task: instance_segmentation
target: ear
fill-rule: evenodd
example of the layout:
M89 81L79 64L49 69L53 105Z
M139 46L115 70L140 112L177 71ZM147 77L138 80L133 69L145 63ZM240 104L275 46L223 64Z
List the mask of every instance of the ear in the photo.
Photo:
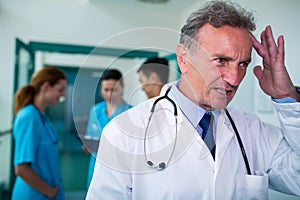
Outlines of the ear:
M43 83L40 90L42 91L46 91L50 86L49 81L48 83L47 81Z
M149 79L151 83L161 83L161 81L157 73L153 72L151 72L149 76Z
M177 60L181 73L183 74L187 72L187 49L183 44L179 44L178 46L177 44L176 51Z

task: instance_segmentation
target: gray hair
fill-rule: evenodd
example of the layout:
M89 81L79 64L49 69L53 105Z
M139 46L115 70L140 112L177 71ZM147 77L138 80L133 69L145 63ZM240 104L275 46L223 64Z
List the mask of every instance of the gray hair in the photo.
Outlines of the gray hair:
M197 41L197 34L199 30L204 24L208 23L216 28L218 28L226 25L233 27L244 28L250 31L254 31L256 29L256 25L255 25L253 13L247 11L239 5L231 2L215 1L214 0L208 2L203 5L203 7L194 12L187 18L186 23L182 28L180 38L180 43L185 45L192 50L194 41Z

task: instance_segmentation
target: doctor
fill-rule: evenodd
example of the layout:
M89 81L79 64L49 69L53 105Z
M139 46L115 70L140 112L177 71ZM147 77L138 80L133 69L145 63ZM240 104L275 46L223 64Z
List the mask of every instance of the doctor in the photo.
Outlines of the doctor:
M142 86L142 90L144 91L148 98L152 98L158 96L159 96L161 90L164 84L168 83L169 71L169 64L167 59L163 58L155 57L153 57L148 59L141 65L137 71L139 76L139 81L141 82Z
M182 75L180 81L166 86L160 97L149 100L120 115L109 123L104 130L93 177L86 199L190 199L268 199L268 188L294 195L300 195L300 181L299 177L300 163L300 103L300 96L290 79L284 64L284 39L281 35L275 43L271 29L268 25L261 35L261 43L250 33L255 29L252 15L237 5L218 1L211 1L195 12L191 14L181 31L180 44L176 48L177 59ZM263 66L256 66L253 71L263 91L271 97L280 121L280 128L263 122L257 116L235 109L226 109L236 92L246 73L247 68L251 60L252 46L263 59ZM203 119L209 119L207 124L212 125L207 130L202 124ZM205 142L209 134L212 143Z

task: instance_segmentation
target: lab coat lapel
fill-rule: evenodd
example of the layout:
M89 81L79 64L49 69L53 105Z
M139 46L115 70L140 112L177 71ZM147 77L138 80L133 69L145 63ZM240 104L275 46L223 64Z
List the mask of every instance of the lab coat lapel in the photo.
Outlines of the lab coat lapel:
M181 157L187 150L191 145L193 142L195 138L194 132L195 130L194 128L181 111L179 107L177 107L178 111L178 119L177 126L178 130L176 131L178 131L175 151L174 153L174 157L177 158ZM171 126L175 127L176 125L176 124L171 124Z
M190 122L184 115L180 110L178 118L178 133L177 142L174 154L174 159L179 158L187 152L190 148L194 149L191 151L197 151L198 155L197 159L202 160L206 160L207 164L213 169L214 169L214 160L212 156L211 155L210 151L203 140L201 138L196 130Z
M216 131L216 154L215 158L216 166L216 172L218 172L220 168L224 158L224 156L227 150L234 135L233 131L230 128L231 125L229 121L226 117L224 110L220 110L218 117Z

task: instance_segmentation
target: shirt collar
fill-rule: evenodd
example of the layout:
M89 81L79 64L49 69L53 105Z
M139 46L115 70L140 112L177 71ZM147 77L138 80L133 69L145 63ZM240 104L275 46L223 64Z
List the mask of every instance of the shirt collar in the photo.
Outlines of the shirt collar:
M203 116L206 112L210 112L212 111L207 111L193 102L185 96L183 95L181 91L179 91L178 87L180 80L176 82L171 89L170 94L170 96L178 106L181 110L185 116L191 123L195 128L196 128L199 122Z

